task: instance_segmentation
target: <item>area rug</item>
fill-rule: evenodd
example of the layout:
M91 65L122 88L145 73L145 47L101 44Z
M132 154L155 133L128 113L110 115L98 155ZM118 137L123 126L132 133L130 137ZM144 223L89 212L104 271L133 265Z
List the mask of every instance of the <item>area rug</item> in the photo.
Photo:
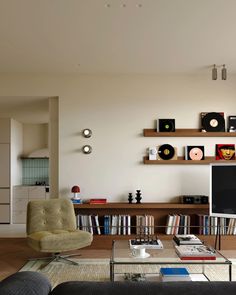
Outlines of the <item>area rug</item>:
M53 287L54 287L60 283L68 281L110 281L110 270L109 259L72 259L80 264L78 265L72 265L64 263L58 262L52 262L47 266L43 268L42 267L45 263L45 261L28 261L23 267L20 271L35 271L40 272L47 276L51 283ZM160 265L118 265L114 268L116 273L120 274L120 278L124 278L124 274L137 273L149 274L150 275L159 273ZM210 280L219 281L225 281L229 280L228 273L228 267L219 265L213 266L205 266L205 272ZM201 273L202 267L198 265L184 265L184 264L180 267L186 267L190 273ZM233 280L236 280L236 267L233 263ZM172 265L165 265L166 268Z

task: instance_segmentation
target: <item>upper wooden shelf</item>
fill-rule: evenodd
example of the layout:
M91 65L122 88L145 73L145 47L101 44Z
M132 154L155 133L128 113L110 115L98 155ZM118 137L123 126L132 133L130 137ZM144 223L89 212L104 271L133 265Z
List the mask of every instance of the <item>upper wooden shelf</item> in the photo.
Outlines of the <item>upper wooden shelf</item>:
M199 129L176 129L176 131L174 132L156 132L156 129L144 129L143 131L143 135L146 137L236 137L236 132L201 132L201 130Z
M178 157L178 159L176 160L149 160L148 156L144 156L143 161L144 164L150 164L159 165L163 164L174 165L182 164L187 165L204 165L212 163L235 163L236 161L236 160L229 160L231 161L223 160L216 160L215 157L205 157L205 159L203 160L185 160L184 157Z
M171 203L143 203L139 204L133 203L131 204L123 202L113 202L109 203L110 202L103 204L74 204L74 208L77 209L106 209L176 209L205 209L209 207L209 205L207 204L191 204Z

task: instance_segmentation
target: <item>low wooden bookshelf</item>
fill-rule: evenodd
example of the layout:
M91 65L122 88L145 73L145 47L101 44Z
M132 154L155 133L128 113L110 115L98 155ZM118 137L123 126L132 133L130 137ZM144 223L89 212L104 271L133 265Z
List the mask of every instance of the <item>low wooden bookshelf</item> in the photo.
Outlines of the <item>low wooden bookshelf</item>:
M126 239L135 238L136 234L135 217L137 215L149 214L154 216L155 224L155 234L161 239L172 239L174 235L166 235L165 232L168 214L185 214L191 216L191 233L197 234L199 229L198 225L197 214L209 214L209 204L191 204L169 203L143 203L139 204L117 203L110 202L112 203L100 204L74 204L76 214L86 215L93 214L97 214L100 218L106 215L112 215L127 214L131 215L131 235L94 235L93 242L90 248L99 249L111 249L112 244L112 240L121 239ZM236 236L222 236L222 249L236 249ZM200 238L201 239L208 244L214 246L215 236L213 235L201 235Z

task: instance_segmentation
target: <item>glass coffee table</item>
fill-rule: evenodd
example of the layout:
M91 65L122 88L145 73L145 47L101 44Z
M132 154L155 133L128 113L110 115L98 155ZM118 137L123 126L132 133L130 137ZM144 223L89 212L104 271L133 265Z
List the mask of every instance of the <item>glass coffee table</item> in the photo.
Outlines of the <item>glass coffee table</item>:
M132 274L138 274L133 276L143 278L145 275L145 279L158 280L160 267L186 267L190 274L191 280L196 281L204 281L216 280L212 274L212 272L217 275L222 275L222 269L225 275L223 279L232 280L232 262L225 257L218 251L215 252L216 256L216 260L181 260L174 250L175 243L171 240L162 241L163 245L163 249L146 249L146 252L151 255L146 258L136 258L133 254L130 248L128 240L114 240L112 244L112 253L110 261L110 281L123 280Z

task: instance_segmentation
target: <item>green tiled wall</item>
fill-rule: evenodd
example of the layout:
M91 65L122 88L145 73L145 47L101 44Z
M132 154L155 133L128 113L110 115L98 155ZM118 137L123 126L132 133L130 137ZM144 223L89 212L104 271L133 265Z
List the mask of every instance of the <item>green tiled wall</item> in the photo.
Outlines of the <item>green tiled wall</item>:
M34 185L36 181L44 182L45 181L47 185L49 182L49 159L23 159L22 167L23 171L23 180L22 178L23 185Z

